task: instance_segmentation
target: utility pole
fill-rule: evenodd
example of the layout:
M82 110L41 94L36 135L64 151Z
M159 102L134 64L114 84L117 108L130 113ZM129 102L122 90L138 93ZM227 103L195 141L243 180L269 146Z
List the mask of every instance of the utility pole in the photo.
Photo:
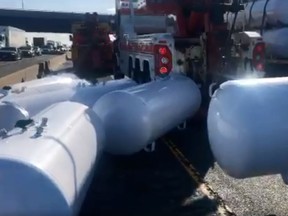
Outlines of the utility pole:
M22 0L22 10L24 10L24 0Z

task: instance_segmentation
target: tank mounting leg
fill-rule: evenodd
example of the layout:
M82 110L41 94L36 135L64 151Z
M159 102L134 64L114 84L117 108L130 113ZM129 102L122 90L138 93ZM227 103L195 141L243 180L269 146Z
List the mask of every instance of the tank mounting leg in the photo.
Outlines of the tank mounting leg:
M155 141L153 142L152 143L147 145L144 149L145 152L150 152L148 153L153 152L154 152L156 147L156 142Z
M288 185L288 175L286 172L285 174L281 174L282 179L285 184Z
M218 84L215 82L209 85L209 95L212 99L213 94L215 91L216 90L215 87L217 87Z
M181 130L185 130L187 127L187 121L185 121L176 127L178 128L176 129Z

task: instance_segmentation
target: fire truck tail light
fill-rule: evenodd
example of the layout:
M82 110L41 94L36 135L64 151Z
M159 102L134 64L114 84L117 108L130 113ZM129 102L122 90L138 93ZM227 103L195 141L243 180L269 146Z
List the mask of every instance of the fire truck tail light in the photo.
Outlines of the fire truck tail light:
M163 65L164 64L168 64L169 63L169 59L165 57L162 57L161 61Z
M259 64L256 65L256 70L259 71L264 71L264 64L259 63Z
M255 47L255 52L261 53L259 52L264 52L265 46L265 44L263 43L258 43Z
M168 73L168 69L165 67L161 67L159 72L161 73L159 74L164 74Z
M159 54L162 55L166 55L167 53L167 48L166 47L163 47L159 48Z
M259 42L254 48L253 53L253 57L252 61L253 63L253 67L258 71L264 71L265 69L265 43L261 42Z
M168 46L166 45L157 45L154 47L155 53L154 51L155 59L155 70L157 74L161 76L166 75L167 75L171 72L172 68L172 54Z

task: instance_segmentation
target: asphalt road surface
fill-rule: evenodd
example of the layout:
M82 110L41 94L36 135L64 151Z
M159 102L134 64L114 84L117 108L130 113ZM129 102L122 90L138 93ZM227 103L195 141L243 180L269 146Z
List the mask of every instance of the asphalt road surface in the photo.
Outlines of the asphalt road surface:
M23 58L22 60L16 61L0 61L0 78L14 72L30 66L37 64L46 60L48 60L54 57L54 55L41 55L43 56L39 56L31 58Z
M209 198L199 188L196 181L190 177L183 167L170 151L164 142L159 141L155 152L152 153L142 152L136 155L128 157L116 157L105 155L101 158L93 183L81 211L81 216L89 215L108 216L120 215L131 216L186 216L190 215L197 216L208 216L216 215L217 201ZM279 176L272 176L242 180L238 180L228 177L219 167L214 161L208 143L206 134L205 125L200 125L196 123L186 130L174 132L169 135L170 139L174 142L190 161L200 174L208 183L211 188L222 197L228 207L238 216L265 216L270 215L287 216L288 212L288 189Z

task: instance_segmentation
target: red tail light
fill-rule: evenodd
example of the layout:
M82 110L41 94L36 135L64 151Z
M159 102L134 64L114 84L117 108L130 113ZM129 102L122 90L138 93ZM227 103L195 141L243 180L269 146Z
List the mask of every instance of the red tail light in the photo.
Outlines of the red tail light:
M265 69L265 43L262 42L257 44L256 45L254 48L253 53L253 67L258 71L264 71Z
M155 70L158 75L167 75L171 72L172 68L172 54L168 46L164 45L157 45L154 47L155 57Z

